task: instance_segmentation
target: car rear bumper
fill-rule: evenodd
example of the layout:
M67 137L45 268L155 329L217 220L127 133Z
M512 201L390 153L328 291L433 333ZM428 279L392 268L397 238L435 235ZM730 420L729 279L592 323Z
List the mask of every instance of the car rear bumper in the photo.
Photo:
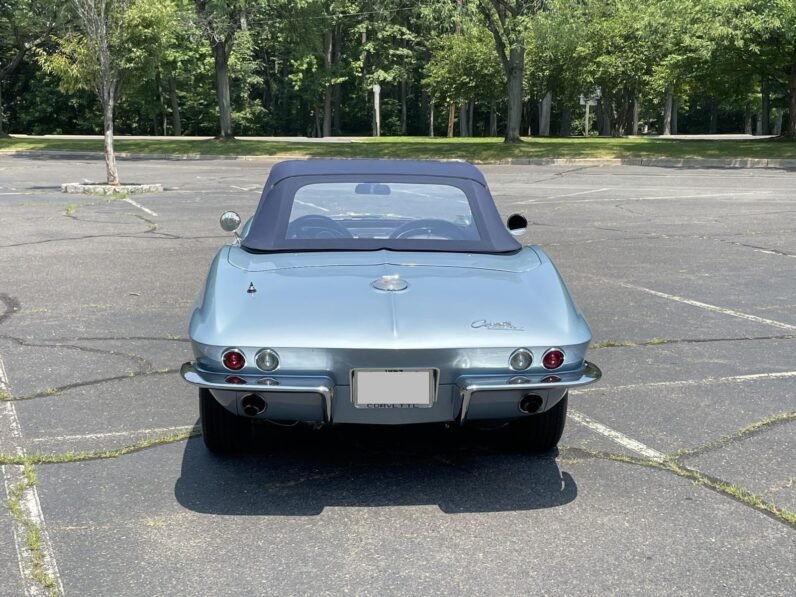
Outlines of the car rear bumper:
M519 404L522 399L531 394L540 398L540 406L536 412L543 412L551 408L571 389L595 383L601 378L601 370L588 361L580 371L541 375L462 375L453 383L439 385L434 403L429 407L407 408L357 408L352 402L350 385L337 385L330 376L238 375L208 372L189 362L182 365L181 374L185 381L197 387L209 389L220 403L231 412L243 416L241 402L247 395L256 394L262 397L268 406L257 418L287 421L301 421L317 423L401 424L500 419L510 419L529 415L520 410ZM229 383L230 377L238 377L239 383Z

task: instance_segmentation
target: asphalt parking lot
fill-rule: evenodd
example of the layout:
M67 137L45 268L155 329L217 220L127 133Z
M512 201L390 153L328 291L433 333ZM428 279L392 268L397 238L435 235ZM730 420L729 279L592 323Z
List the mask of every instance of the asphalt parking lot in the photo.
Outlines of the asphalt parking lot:
M196 435L197 396L175 371L191 357L186 335L188 313L213 254L228 237L217 226L218 215L227 208L251 215L268 171L268 161L123 161L119 170L128 182L163 182L163 194L135 196L132 202L60 193L60 183L103 176L102 162L0 157L0 416L0 455L9 508L0 509L0 595L43 594L42 582L67 595L363 594L791 594L796 583L796 457L796 173L776 170L483 166L502 213L524 212L532 223L527 239L550 252L595 333L591 357L604 371L603 381L570 396L571 415L558 452L534 457L505 450L500 431L425 429L333 429L323 433L289 430L276 447L253 455L221 458L209 455Z

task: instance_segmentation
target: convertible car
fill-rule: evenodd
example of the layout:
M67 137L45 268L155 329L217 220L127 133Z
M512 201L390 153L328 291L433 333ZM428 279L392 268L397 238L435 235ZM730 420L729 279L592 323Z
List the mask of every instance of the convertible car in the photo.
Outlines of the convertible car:
M272 168L255 213L243 226L236 212L223 213L220 226L235 236L216 255L190 318L189 330L195 361L182 365L181 377L198 388L203 441L212 452L227 452L245 448L254 423L330 425L343 423L382 425L487 421L506 423L521 447L541 451L556 447L565 426L568 389L596 382L602 372L584 358L592 333L548 256L538 246L524 246L515 239L526 231L527 219L516 213L503 224L481 171L468 163L391 160L312 160L281 162Z

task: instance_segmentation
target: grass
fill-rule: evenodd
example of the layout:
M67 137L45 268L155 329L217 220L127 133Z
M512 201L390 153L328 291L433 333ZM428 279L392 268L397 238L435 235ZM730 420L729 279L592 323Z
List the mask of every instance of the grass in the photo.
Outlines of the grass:
M184 140L176 138L166 138L155 140L140 140L117 137L115 145L118 152L237 156L238 155L261 156L275 155L305 157L366 157L379 158L466 159L476 161L496 161L512 158L754 158L766 159L796 158L796 140L774 139L728 140L700 140L629 138L528 138L523 144L506 145L498 138L363 137L351 143L318 143L244 140ZM37 150L102 152L102 140L43 138L28 137L20 138L0 138L0 150Z
M25 492L35 486L37 482L35 470L32 464L27 462L23 464L22 479L16 484L9 488L9 498L6 503L6 507L11 515L23 528L25 532L25 544L31 558L30 577L44 588L47 594L52 596L58 594L54 578L46 570L44 564L44 551L42 545L42 536L40 527L25 515L22 506L22 500Z

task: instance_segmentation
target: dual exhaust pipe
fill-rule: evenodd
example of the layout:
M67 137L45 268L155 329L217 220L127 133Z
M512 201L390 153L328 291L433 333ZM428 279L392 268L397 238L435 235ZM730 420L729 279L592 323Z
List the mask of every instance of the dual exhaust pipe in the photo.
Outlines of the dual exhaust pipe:
M255 417L264 412L267 408L267 404L263 398L256 394L248 394L241 399L241 406L244 414L250 417Z

